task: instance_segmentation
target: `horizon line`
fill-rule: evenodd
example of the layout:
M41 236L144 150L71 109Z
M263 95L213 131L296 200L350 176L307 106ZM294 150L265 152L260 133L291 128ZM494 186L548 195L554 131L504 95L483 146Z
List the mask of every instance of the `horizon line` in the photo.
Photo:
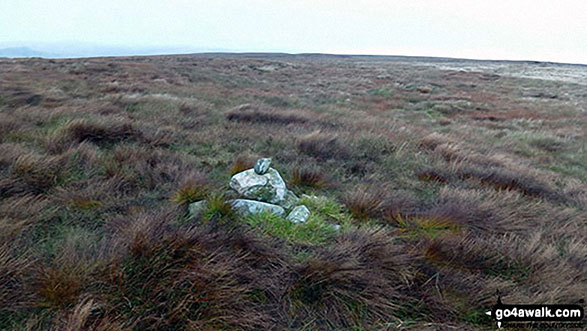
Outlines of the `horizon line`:
M153 57L166 56L214 55L253 56L269 56L273 55L288 56L319 56L342 57L364 57L397 58L428 59L455 61L488 62L498 62L517 63L540 64L568 65L579 66L587 66L586 63L534 60L526 59L519 60L501 59L476 58L445 56L415 55L387 54L371 54L349 53L323 52L296 52L274 51L241 51L221 50L217 51L207 50L206 51L184 52L179 52L165 53L164 51L145 54L103 55L99 55L61 56L57 54L54 56L43 55L23 56L0 56L0 59L33 59L37 58L52 60L94 59L103 58ZM37 50L26 46L17 47L7 47L3 50L10 49L27 48L33 51ZM116 48L120 46L104 46ZM38 51L41 53L49 53L51 52ZM156 45L150 48L158 48Z

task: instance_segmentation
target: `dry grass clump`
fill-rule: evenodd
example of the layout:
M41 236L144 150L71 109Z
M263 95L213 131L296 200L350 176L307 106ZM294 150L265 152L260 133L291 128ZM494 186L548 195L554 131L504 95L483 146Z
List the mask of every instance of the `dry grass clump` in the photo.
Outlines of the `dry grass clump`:
M398 233L415 239L422 238L434 238L438 236L449 234L459 234L463 229L462 225L448 218L442 217L430 217L432 218L422 217L404 218L400 216L396 216L395 221L398 228Z
M13 161L10 168L10 176L0 179L4 184L0 186L0 196L6 197L15 195L38 194L45 194L51 189L75 178L85 175L90 175L97 158L95 151L86 144L82 144L70 149L61 154L53 156L47 155L41 155L34 153L25 153L17 156Z
M50 215L52 211L46 211L49 204L47 199L37 195L25 195L22 196L6 198L0 201L0 243L8 242L20 235L23 231L28 229L33 226L46 215Z
M472 167L460 171L462 176L479 180L482 184L490 186L498 190L516 190L526 195L536 197L540 197L557 201L561 199L560 195L546 183L533 177L532 175L526 173L522 173L503 168L496 167L492 167L484 169L480 169Z
M31 151L21 144L13 143L0 143L0 170L4 170L8 168L20 155L26 154Z
M343 203L354 217L362 221L375 217L380 215L383 209L384 196L382 191L373 187L362 187L364 188L359 188L345 194L342 199Z
M102 146L106 146L123 141L142 139L142 132L135 128L131 123L112 120L108 121L90 121L86 119L76 119L68 122L57 129L53 134L51 143L49 146L50 150L59 151L67 148L67 144L74 143L80 143L86 141Z
M0 242L0 315L8 311L14 311L26 305L31 299L25 289L27 285L27 275L32 272L31 268L35 262L29 251L19 245L16 245L17 241L12 240L12 238L2 238L2 242Z
M10 108L16 108L28 106L35 106L39 105L42 101L44 97L43 95L35 93L35 92L18 87L11 87L3 90L4 94L2 99L3 103Z
M442 184L446 183L450 180L452 176L448 173L444 171L437 169L426 169L418 171L416 173L417 178L422 181L427 181L436 182Z
M42 299L41 305L46 305L53 308L60 308L75 303L81 292L84 279L70 266L55 266L53 267L43 268L37 278L39 282L39 288L37 292Z
M449 219L471 230L492 233L505 233L511 231L515 231L526 230L536 224L529 223L526 215L532 207L523 204L519 193L515 192L501 192L484 189L464 189L445 187L441 189L439 199L414 214L414 216L430 218L440 218Z
M99 266L97 250L95 245L96 241L94 234L80 228L73 228L66 232L65 238L58 245L55 256L49 264L44 265L34 272L34 288L38 298L37 304L44 307L48 307L52 309L59 309L71 306L77 302L83 291L88 285L88 280L90 280L90 276Z
M321 170L317 168L304 167L298 168L297 167L293 169L291 177L291 184L298 186L303 186L313 188L325 188L331 186L331 181L329 176Z
M188 204L200 200L204 199L207 195L210 189L210 183L209 179L202 174L196 172L194 175L188 176L182 180L180 187L171 197L171 201L175 202L179 204Z
M245 108L247 109L238 108L228 111L226 115L227 120L232 121L266 124L288 125L293 124L304 124L310 121L310 119L298 112L291 110L266 110Z
M246 170L253 168L255 164L256 160L253 156L246 154L239 154L235 159L230 169L230 176L234 176L233 175Z
M125 330L120 323L111 318L96 318L92 315L99 313L101 305L96 299L87 297L80 300L71 310L67 310L64 314L57 315L55 324L60 330L71 331L80 331L84 330L101 331L121 331Z
M252 241L244 240L242 235L230 234L219 229L205 228L179 229L168 226L174 215L164 211L159 213L142 214L117 226L121 231L120 241L128 245L129 255L124 255L109 269L105 295L105 309L108 315L113 314L127 327L169 329L264 328L270 325L272 320L265 312L254 294L259 290L254 283L264 276L255 274L260 271L249 267L245 262L252 259L251 253L245 248L252 248Z
M0 113L0 143L11 138L11 137L15 137L19 136L19 131L24 125L24 123L11 116L4 114Z
M383 327L380 323L391 320L405 299L402 292L408 285L414 273L409 266L408 255L404 253L400 245L393 242L392 237L383 232L369 231L357 231L341 235L333 245L315 250L310 260L295 267L295 278L287 293L287 297L290 302L293 325L304 326L312 328L319 327L324 320L330 328L345 329L367 327Z
M143 135L143 139L149 146L157 148L167 148L177 143L182 138L175 128L170 126L155 129L145 130Z
M178 154L159 148L155 149L141 146L124 144L115 146L109 154L101 160L104 169L103 170L108 179L112 179L119 193L128 194L139 189L157 190L158 192L165 193L168 199L171 195L171 191L177 190L177 184L193 176L200 176L194 173L193 166Z
M336 135L326 134L317 131L306 136L299 138L297 146L300 151L308 155L322 160L333 159L344 159L349 157L350 153L347 147L343 146L339 141L339 139Z
M479 240L471 236L460 238L446 236L430 243L425 249L425 255L428 260L455 268L464 269L471 273L479 272L494 276L506 278L518 282L525 282L530 276L531 268L531 264L527 257L521 254L515 244L506 240L500 240L500 245L486 241Z
M419 145L420 147L426 149L433 150L438 146L445 144L451 144L456 142L451 138L445 135L434 132L430 134L421 139L420 138Z
M11 196L17 194L38 194L46 192L47 190L56 185L63 171L63 158L55 157L44 157L36 154L28 153L17 157L13 162L11 168L11 177L3 179L5 183L0 190L0 196Z
M208 219L219 220L225 220L235 215L233 210L232 206L224 194L215 192L210 194L206 200L207 204L206 216Z
M406 217L410 217L415 214L421 209L421 204L418 200L413 197L402 192L393 192L388 195L382 203L381 211L381 215L384 220L391 224L395 224L402 218Z

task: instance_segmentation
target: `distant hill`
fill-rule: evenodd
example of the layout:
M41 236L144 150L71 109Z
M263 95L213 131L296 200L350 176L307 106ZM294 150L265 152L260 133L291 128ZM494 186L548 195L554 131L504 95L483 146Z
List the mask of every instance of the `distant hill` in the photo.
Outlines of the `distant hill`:
M6 48L0 48L0 57L51 57L56 55L51 53L36 50L28 47L10 47Z
M144 47L122 46L94 45L94 44L70 42L64 42L62 43L44 43L22 44L4 44L0 43L0 57L19 58L33 57L54 58L68 58L91 57L116 56L158 55L167 54L180 54L200 52L210 50L190 47Z

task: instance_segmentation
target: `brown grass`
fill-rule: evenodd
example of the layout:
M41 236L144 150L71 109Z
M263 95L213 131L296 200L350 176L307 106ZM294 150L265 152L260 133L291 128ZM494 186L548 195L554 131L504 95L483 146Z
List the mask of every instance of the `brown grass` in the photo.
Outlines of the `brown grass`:
M182 179L182 183L179 189L172 195L171 200L179 204L188 204L205 198L209 192L210 188L210 180L201 174L198 173L191 176Z
M233 176L233 175L252 168L254 167L256 160L255 158L249 155L243 154L239 154L235 159L230 169L230 175Z
M251 107L243 109L241 108L234 109L226 113L227 120L232 121L265 124L287 125L294 124L304 124L312 120L295 111L273 110L262 110Z
M350 154L349 150L342 145L339 141L339 139L336 135L332 135L318 132L315 132L303 137L298 140L298 149L303 153L316 158L321 159L339 158L344 159Z
M294 168L291 175L291 184L298 186L302 186L314 188L326 188L332 185L330 178L323 171L319 169L315 168L301 167L303 168Z
M171 215L167 212L140 216L129 222L125 227L134 233L130 236L134 239L128 249L131 254L109 271L107 308L136 327L177 328L186 328L259 327L270 324L271 318L259 310L259 303L252 300L251 294L254 289L252 281L256 271L243 264L252 257L248 249L243 251L243 237L214 231L210 228L188 229L174 229L167 226ZM126 301L121 299L120 294L134 302L134 307L129 307Z
M334 246L318 250L310 261L296 266L294 283L288 291L288 296L293 305L300 307L294 316L294 323L298 324L304 320L311 320L310 325L317 326L320 319L329 319L332 328L343 329L370 325L374 325L399 308L399 302L404 299L401 291L408 283L413 274L407 264L407 257L398 246L393 244L392 239L384 233L372 232L354 232L339 237ZM295 305L296 300L305 305Z
M383 207L384 196L382 191L374 187L365 187L363 188L359 188L346 194L343 198L343 202L353 216L362 221L379 216Z
M141 138L142 134L139 130L135 129L131 123L122 123L115 120L107 121L91 121L84 119L78 119L69 121L58 128L53 134L49 143L49 149L55 152L61 151L67 149L67 145L71 143L80 143L85 141L104 146L127 140L135 140ZM153 141L158 141L154 137Z

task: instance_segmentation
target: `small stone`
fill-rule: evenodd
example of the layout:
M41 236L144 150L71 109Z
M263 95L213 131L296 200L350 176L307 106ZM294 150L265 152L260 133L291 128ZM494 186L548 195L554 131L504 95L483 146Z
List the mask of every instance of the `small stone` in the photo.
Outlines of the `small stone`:
M260 174L258 175L263 175L266 173L270 166L271 162L271 158L262 158L258 160L255 165L254 168L255 173Z
M241 215L246 216L263 212L267 212L273 214L277 216L285 216L285 210L280 206L268 203L251 200L245 199L236 199L234 200L230 200L230 202L234 211Z
M206 210L207 206L207 204L206 200L202 200L189 204L188 208L189 214L191 219L197 220L200 216L202 212Z
M340 231L341 227L341 225L334 224L332 225L331 225L334 230L339 231Z
M310 215L310 212L306 206L302 205L296 207L291 211L287 217L287 219L294 223L302 223L306 222Z

